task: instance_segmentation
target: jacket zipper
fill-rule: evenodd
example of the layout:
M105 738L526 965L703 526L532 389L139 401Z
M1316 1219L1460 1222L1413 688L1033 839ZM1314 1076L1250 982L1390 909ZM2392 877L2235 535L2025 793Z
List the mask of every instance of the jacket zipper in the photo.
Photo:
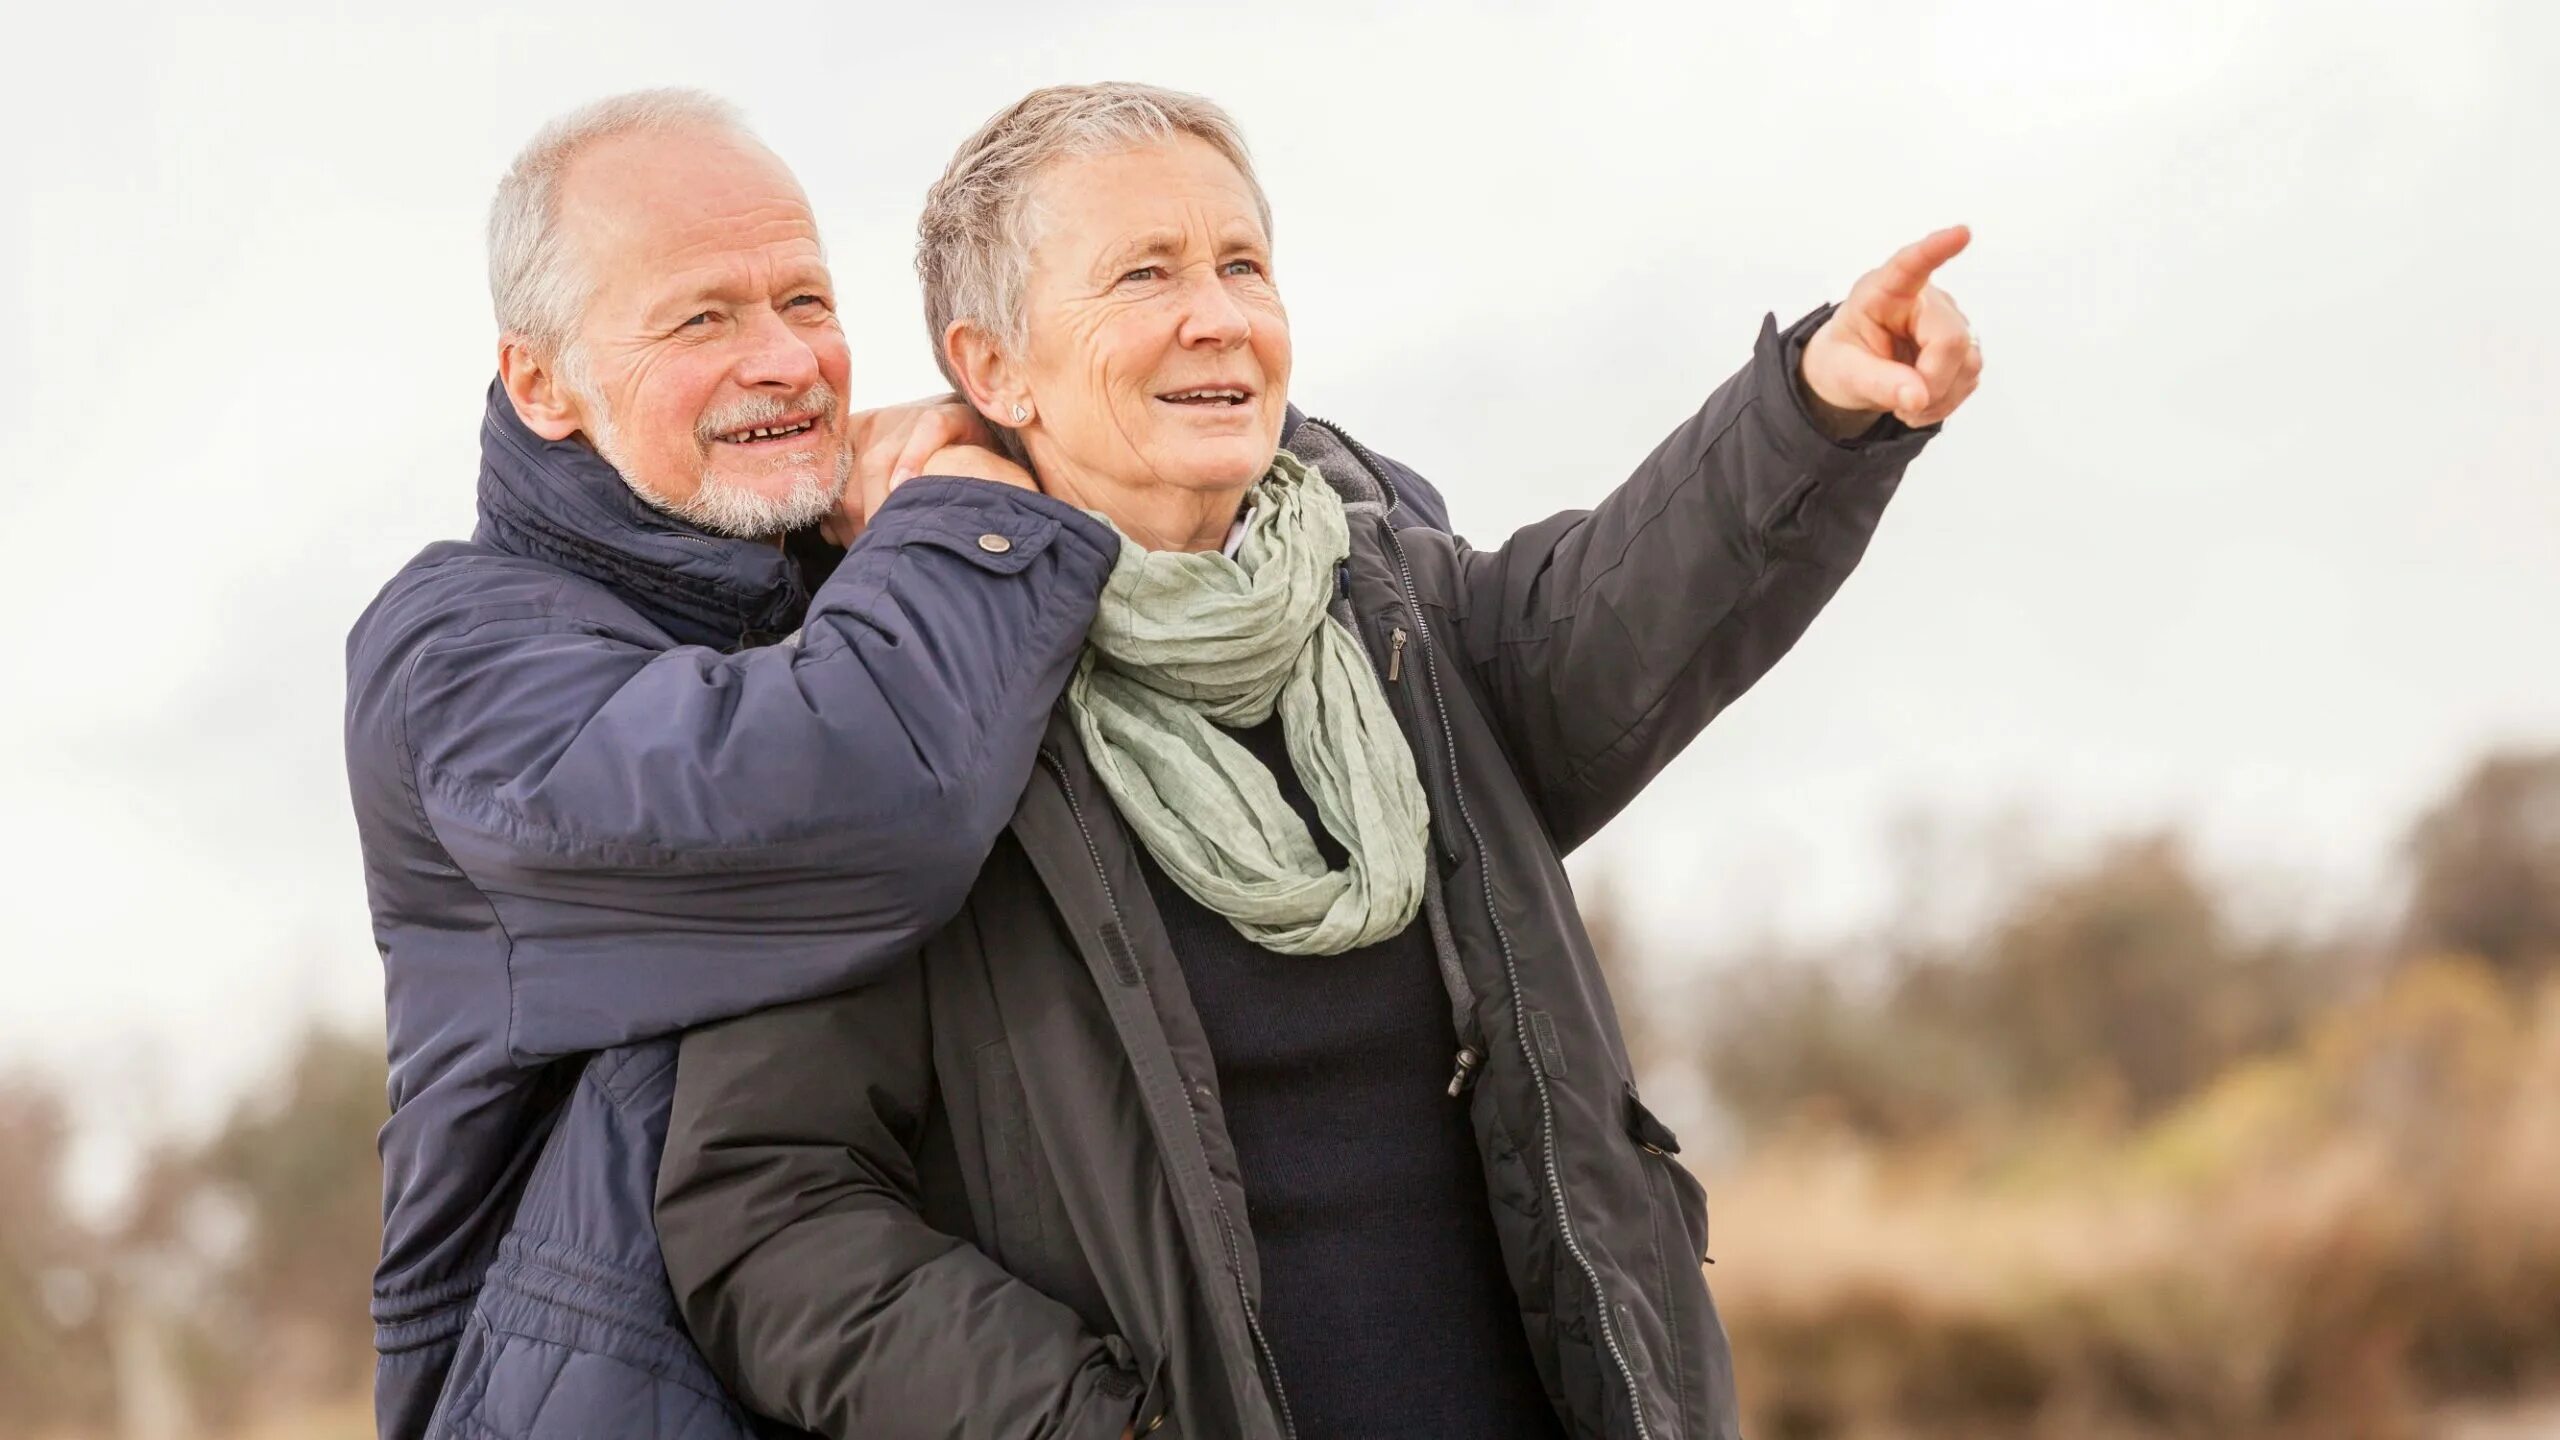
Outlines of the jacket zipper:
M1453 1075L1446 1092L1449 1098L1456 1099L1463 1095L1473 1084L1483 1057L1471 1046L1462 1045L1457 1055Z
M1549 1084L1524 1027L1519 1027L1518 1042L1538 1096L1545 1179L1560 1234L1589 1287L1600 1331L1626 1393L1639 1440L1652 1440L1641 1397L1611 1317L1611 1304L1596 1269L1575 1230L1566 1203L1556 1151L1554 1107ZM1448 753L1448 782L1458 815L1481 864L1487 848L1467 806L1450 738L1452 730L1409 559L1391 522L1381 515L1377 523L1396 565L1404 599L1421 642L1423 671L1438 715L1444 753ZM1488 901L1487 910L1516 1004L1522 992L1514 948L1500 916ZM1339 427L1328 425L1393 499L1395 493L1369 450ZM1461 1088L1467 1069L1462 1051L1460 1076L1453 1083L1453 1091Z
M1458 1031L1461 1044L1456 1054L1452 1076L1446 1088L1446 1095L1451 1099L1458 1099L1472 1086L1483 1059L1482 1053L1469 1043L1462 1017L1453 1015L1453 1028ZM1401 681L1404 654L1408 643L1408 632L1402 625L1392 627L1384 679L1390 686Z
M1292 1411L1280 1376L1276 1358L1259 1319L1258 1310L1244 1281L1240 1250L1232 1217L1213 1175L1207 1184L1235 1286L1250 1334L1271 1387L1285 1434L1292 1440L1297 1438ZM1039 756L1056 777L1100 882L1115 925L1126 935L1127 925L1097 843L1087 823L1077 792L1061 761L1045 748ZM1185 1085L1185 1101L1195 1136L1205 1155L1205 1137L1201 1132L1197 1109Z

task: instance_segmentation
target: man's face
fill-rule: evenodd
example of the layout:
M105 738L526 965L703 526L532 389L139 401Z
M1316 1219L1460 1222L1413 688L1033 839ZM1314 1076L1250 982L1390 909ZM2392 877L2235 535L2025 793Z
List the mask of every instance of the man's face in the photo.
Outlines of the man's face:
M637 135L602 142L579 158L562 184L562 234L594 286L566 377L581 429L634 488L663 509L718 533L762 537L810 523L832 509L851 463L842 403L850 362L812 214L795 180L776 158L751 142L713 134Z

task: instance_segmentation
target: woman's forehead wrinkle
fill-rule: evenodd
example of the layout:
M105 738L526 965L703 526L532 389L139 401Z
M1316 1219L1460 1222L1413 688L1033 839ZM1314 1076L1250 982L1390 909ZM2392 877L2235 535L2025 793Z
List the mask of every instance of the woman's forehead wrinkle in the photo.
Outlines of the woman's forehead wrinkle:
M1099 261L1105 268L1116 269L1125 263L1177 254L1182 248L1181 231L1171 227L1158 227L1133 234L1125 235L1102 249Z
M1231 246L1263 246L1268 244L1268 237L1257 216L1248 211L1228 218L1218 230L1223 245Z

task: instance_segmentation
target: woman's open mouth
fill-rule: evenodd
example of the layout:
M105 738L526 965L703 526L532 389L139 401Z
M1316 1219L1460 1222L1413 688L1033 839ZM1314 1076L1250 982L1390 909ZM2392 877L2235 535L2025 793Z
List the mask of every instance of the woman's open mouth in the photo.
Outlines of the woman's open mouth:
M1159 394L1155 398L1164 403L1205 408L1240 407L1251 402L1252 391L1239 387L1217 387L1213 386Z

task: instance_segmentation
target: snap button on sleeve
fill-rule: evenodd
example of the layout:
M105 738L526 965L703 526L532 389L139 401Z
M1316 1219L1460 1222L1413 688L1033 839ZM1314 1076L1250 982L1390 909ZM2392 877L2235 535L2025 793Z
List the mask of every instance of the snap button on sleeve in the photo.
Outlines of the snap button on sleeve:
M979 536L976 543L983 551L993 554L1002 554L1012 550L1012 542L1006 537L1000 534L990 532Z

